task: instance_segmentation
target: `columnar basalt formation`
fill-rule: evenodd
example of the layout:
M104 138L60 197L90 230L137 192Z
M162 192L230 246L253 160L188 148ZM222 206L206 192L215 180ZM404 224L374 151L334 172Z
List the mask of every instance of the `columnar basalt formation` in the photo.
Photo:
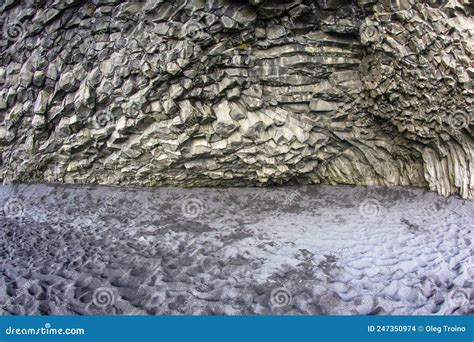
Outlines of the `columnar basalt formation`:
M472 131L473 27L472 6L466 1L289 0L285 1L187 0L163 1L71 0L19 1L7 0L0 9L2 30L0 80L0 136L2 159L0 176L4 182L31 181L113 184L203 186L309 183L422 186L446 195L455 194L472 199L474 192L473 135Z

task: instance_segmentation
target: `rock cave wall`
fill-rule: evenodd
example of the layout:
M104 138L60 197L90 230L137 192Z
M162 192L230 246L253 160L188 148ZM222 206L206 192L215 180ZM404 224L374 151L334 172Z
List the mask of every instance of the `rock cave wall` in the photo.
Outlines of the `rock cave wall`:
M0 178L5 182L54 182L162 186L224 186L289 184L302 183L421 186L445 195L455 194L472 199L474 194L473 127L473 6L469 1L305 0L272 1L200 0L151 1L83 0L6 0L0 8L0 24L2 28L0 71Z

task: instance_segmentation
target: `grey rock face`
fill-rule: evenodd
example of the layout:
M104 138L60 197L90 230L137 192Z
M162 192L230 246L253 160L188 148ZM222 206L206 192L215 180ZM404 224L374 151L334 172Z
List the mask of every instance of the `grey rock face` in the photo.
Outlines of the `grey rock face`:
M422 186L446 195L457 193L467 199L474 195L473 135L472 130L473 28L472 7L464 1L438 3L406 1L308 1L233 1L177 0L173 1L44 1L42 5L6 3L0 8L2 30L0 72L0 150L2 157L0 176L4 182L25 181L114 184L200 186L312 183Z

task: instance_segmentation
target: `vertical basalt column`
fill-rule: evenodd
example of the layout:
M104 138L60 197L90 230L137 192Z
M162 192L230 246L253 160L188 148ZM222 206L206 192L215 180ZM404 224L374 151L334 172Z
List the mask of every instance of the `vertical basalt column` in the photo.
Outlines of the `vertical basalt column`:
M361 40L367 48L367 57L363 59L364 70L361 74L366 90L366 102L372 105L368 108L374 117L392 127L393 132L397 132L403 144L418 152L423 162L423 174L429 188L444 195L457 193L466 198L472 198L474 185L473 130L473 112L472 108L473 90L473 35L474 21L472 15L473 7L466 2L455 1L423 2L408 1L406 2L381 2L374 7L374 13L365 20L361 29Z

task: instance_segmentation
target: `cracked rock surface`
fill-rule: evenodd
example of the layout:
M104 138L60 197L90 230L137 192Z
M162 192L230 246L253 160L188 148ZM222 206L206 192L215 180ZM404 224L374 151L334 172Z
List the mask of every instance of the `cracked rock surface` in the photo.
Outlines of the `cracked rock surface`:
M68 185L21 185L0 187L0 260L0 307L5 315L100 315L105 314L122 315L278 314L301 315L316 314L383 315L474 314L474 226L472 220L474 202L453 197L445 198L422 189L336 186L306 186L278 188L188 189L166 188L122 188Z
M311 183L407 186L424 187L444 195L457 194L464 198L472 198L474 191L473 135L472 131L473 69L472 5L467 1L308 0L266 1L188 0L161 1L73 0L18 1L6 0L0 8L2 30L0 70L0 177L5 182L50 182L141 185L213 186Z

